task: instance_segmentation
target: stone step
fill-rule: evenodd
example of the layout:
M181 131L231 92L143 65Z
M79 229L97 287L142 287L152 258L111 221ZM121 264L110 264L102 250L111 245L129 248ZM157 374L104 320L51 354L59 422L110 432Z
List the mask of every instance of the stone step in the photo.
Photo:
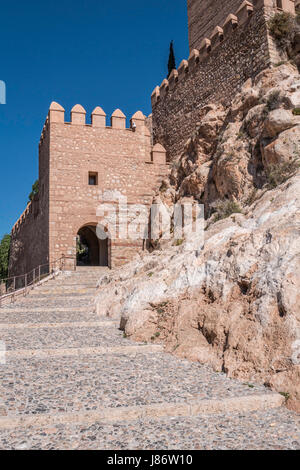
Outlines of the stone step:
M61 281L63 280L67 281L80 282L87 282L96 281L106 273L100 273L96 275L75 274L74 274L70 276L59 275L56 279L57 281ZM48 282L54 282L51 278Z
M92 272L86 271L79 271L63 273L60 274L60 278L74 278L72 279L80 278L85 279L96 278L102 276L111 272L109 269L103 269L99 270L96 270Z
M159 345L150 345L142 344L126 345L125 342L123 345L115 346L90 347L74 348L37 349L27 350L19 349L11 350L7 350L5 356L6 364L11 362L16 359L27 359L31 358L44 360L62 357L64 358L75 357L81 358L89 356L94 356L94 360L97 360L97 356L104 356L125 355L130 357L137 354L152 353L162 352L163 348Z
M97 408L90 411L63 413L55 414L39 413L31 415L0 417L0 429L9 429L19 427L27 427L32 426L36 427L47 426L52 426L62 424L92 424L100 421L102 424L117 423L124 421L133 421L146 419L189 417L225 413L248 413L254 411L263 411L281 407L284 402L284 398L280 395L275 393L249 396L243 396L236 398L213 400L194 399L188 402L163 402L158 404L154 404L141 406L129 406L110 408Z
M46 306L40 307L32 307L29 303L21 306L21 307L16 303L10 303L0 308L0 314L17 313L38 313L43 312L47 313L64 312L84 312L88 311L86 306L78 306L70 307L54 306L50 307Z
M229 441L235 446L239 436L245 436L245 425L253 422L253 415L257 416L257 424L251 435L254 443L261 442L264 437L259 416L275 416L279 423L285 422L283 432L278 439L269 433L268 437L270 445L284 445L291 448L296 418L293 413L290 420L286 418L287 411L282 408L285 399L282 395L274 393L260 385L238 382L197 363L192 363L164 353L162 345L154 344L134 343L125 338L116 319L100 318L94 313L94 300L95 286L105 271L101 268L80 268L74 273L63 273L58 277L35 289L27 297L19 298L17 303L0 308L0 339L6 346L4 364L0 364L0 448L86 448L119 448L141 448L141 435L152 449L164 432L168 438L165 447L183 448L188 443L190 450L195 434L216 436L216 426L228 426L228 421L237 412L235 420L238 432ZM126 447L126 440L133 439Z
M91 295L89 296L94 295L96 291L96 287L90 288L78 287L77 289L73 287L69 289L67 288L61 288L53 286L53 287L46 289L45 288L41 289L36 289L30 292L30 296L42 297L43 296L59 296L63 295L70 296L76 296Z
M62 305L68 308L92 308L94 297L86 294L85 296L32 296L21 297L13 304L7 304L12 305L16 308L21 309L21 308L28 309L43 309L47 307L54 309L56 307L60 308Z
M87 324L78 326L68 322L68 326L63 326L58 323L56 327L52 324L46 327L40 326L37 328L36 326L17 328L0 328L0 339L5 342L7 351L16 350L34 350L45 349L50 350L54 349L83 348L110 347L127 346L129 341L123 338L123 333L116 326L109 331L103 327L104 322L99 324L102 326L95 326L91 327ZM32 329L34 329L34 335Z
M49 323L0 323L0 332L4 330L17 329L39 329L58 328L62 329L63 328L99 328L118 327L120 323L119 321L82 321L80 322L71 322Z
M55 310L51 309L42 309L22 310L18 309L16 310L10 309L0 310L0 327L4 324L21 324L26 325L26 323L37 324L44 323L55 324L77 322L96 322L101 320L97 314L90 309L85 308L81 309L72 307L74 308L58 309ZM103 318L105 321L109 319Z
M176 451L213 450L299 450L300 444L299 433L300 417L283 408L272 408L274 409L247 412L210 414L204 414L187 417L145 418L138 420L114 422L106 424L101 420L83 424L54 424L50 422L41 426L31 426L22 424L18 427L12 427L10 423L0 430L0 447L5 450L14 449L19 450L40 449L45 450L56 449L67 450L71 449L82 450L148 450L153 452L164 450ZM145 465L146 469L152 462ZM138 468L144 468L143 464Z
M49 288L56 287L60 289L60 288L73 289L71 288L77 289L78 287L82 289L83 288L88 288L95 289L97 286L97 282L83 283L78 284L78 283L74 281L70 281L69 283L65 282L58 282L49 281L51 282L45 284L44 288Z
M216 411L221 409L219 403L224 404L237 402L241 411L245 409L278 406L284 401L284 397L273 393L261 385L243 384L200 365L188 362L163 353L162 348L156 345L138 345L127 341L127 346L119 345L94 348L68 349L45 349L28 351L22 350L7 351L5 367L0 368L0 378L2 405L0 415L12 418L21 415L31 416L41 413L49 414L85 412L117 408L125 408L129 411L138 407L150 406L164 413L166 403L173 404L169 412L175 417L187 412L192 403L196 403L201 414L214 404Z

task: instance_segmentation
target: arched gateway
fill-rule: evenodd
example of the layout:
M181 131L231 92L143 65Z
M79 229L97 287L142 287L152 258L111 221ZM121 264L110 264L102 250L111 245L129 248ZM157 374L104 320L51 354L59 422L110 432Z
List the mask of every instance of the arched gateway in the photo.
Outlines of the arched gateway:
M77 266L110 266L109 257L109 239L103 240L99 239L96 232L96 224L89 224L91 225L86 225L80 228L77 234L76 244Z

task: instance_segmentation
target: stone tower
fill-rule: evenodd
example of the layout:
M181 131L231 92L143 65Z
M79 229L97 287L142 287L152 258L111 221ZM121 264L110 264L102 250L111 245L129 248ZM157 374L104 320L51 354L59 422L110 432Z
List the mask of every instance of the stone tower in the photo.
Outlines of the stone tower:
M200 45L203 38L210 36L216 25L223 24L229 12L235 12L241 6L241 0L187 0L188 6L189 45L191 51L194 49L200 49Z
M214 29L216 25L223 25L229 13L236 12L242 4L241 0L187 0L188 8L189 43L191 52L194 49L199 49L202 39L209 36ZM260 3L264 3L267 6L281 10L284 10L293 13L295 8L300 2L300 0L266 0L263 2L260 0L249 2L242 2L259 6Z
M98 105L94 110L88 123L86 117L86 110L79 104L72 108L69 123L65 118L65 110L60 104L53 102L50 107L39 144L39 193L27 206L24 212L12 229L12 236L9 271L10 276L25 274L42 265L44 269L53 268L56 261L64 257L72 269L76 258L78 236L88 248L88 265L116 267L129 261L144 248L144 240L140 238L136 239L124 233L120 236L122 219L134 220L136 206L149 207L156 192L168 171L165 152L162 146L158 144L153 147L146 117L139 111L132 116L130 128L126 126L126 116L118 108L112 115L108 124L106 114ZM103 231L107 225L102 221L113 218L112 225L116 231L110 233L110 238L105 240L98 236L97 228L103 225ZM126 207L124 202L120 203L126 197Z

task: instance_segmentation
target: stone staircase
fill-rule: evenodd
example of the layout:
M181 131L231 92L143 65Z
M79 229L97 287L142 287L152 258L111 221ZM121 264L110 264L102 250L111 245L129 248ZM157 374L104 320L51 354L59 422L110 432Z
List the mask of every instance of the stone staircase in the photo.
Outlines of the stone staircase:
M0 364L0 449L238 449L299 449L299 417L283 407L284 398L259 385L240 383L201 365L178 359L165 353L160 345L134 343L123 337L116 320L98 317L93 311L93 299L98 278L105 268L80 268L74 273L65 273L32 291L30 295L0 309L0 340L6 344L5 364Z

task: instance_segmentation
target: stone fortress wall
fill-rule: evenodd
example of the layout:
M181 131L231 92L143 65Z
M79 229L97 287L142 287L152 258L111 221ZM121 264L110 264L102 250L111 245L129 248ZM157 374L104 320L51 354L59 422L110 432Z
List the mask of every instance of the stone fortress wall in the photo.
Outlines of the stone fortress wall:
M126 129L126 117L120 110L116 110L111 117L111 126L106 126L106 115L102 109L98 107L93 111L90 124L86 124L86 112L82 106L76 105L71 112L71 122L65 122L65 111L58 103L52 103L42 134L40 144L40 170L39 174L40 188L39 195L28 206L12 230L12 254L10 268L10 275L26 273L40 264L55 261L63 255L76 257L76 237L79 229L84 226L95 226L102 218L96 214L100 205L109 203L116 204L114 192L127 196L129 206L133 204L143 204L149 206L155 193L168 171L165 150L159 145L152 147L150 133L146 124L146 117L139 111L130 119L134 126ZM110 252L110 267L118 266L129 260L139 250L143 249L143 241L119 240L117 236L111 240L109 248ZM90 173L96 178L96 185L89 185Z
M177 70L173 70L168 80L163 80L161 86L154 89L151 99L152 103L153 134L154 142L159 142L167 149L167 160L175 159L183 151L184 145L195 129L200 120L206 105L212 103L216 104L221 103L228 104L248 78L254 78L260 71L281 60L280 56L268 31L267 21L271 13L277 10L280 4L283 10L295 13L295 7L294 0L268 0L238 1L229 0L221 2L217 0L188 0L190 53L188 60L183 60Z
M48 133L43 140L41 140L39 147L39 184L40 188L39 192L27 206L23 213L13 227L11 233L11 241L9 265L9 276L18 276L27 273L40 265L47 265L49 262L49 170L49 159L50 137Z
M188 27L190 51L201 48L202 39L210 36L216 25L220 25L224 24L229 12L236 12L241 5L241 0L187 0L188 8Z
M186 142L196 128L208 104L229 103L247 79L255 77L259 72L282 59L279 54L268 32L267 21L270 15L276 11L287 11L294 13L299 0L225 0L188 0L190 54L160 87L156 87L151 97L153 112L152 118L147 118L139 111L131 118L137 127L126 129L126 117L119 109L112 114L110 127L106 125L106 114L99 106L93 111L90 124L86 124L86 112L82 106L76 104L71 112L71 122L65 122L65 110L56 103L52 103L42 134L39 150L39 193L28 206L13 228L9 275L18 275L30 271L39 265L54 261L63 255L76 256L76 236L81 227L94 226L100 221L96 211L102 204L108 202L102 194L118 192L128 198L129 204L150 204L153 196L169 170L166 161L176 158L182 151ZM109 245L109 266L114 267L129 261L136 252L143 249L142 242L113 238ZM89 185L89 177L91 173L96 176L97 185Z

